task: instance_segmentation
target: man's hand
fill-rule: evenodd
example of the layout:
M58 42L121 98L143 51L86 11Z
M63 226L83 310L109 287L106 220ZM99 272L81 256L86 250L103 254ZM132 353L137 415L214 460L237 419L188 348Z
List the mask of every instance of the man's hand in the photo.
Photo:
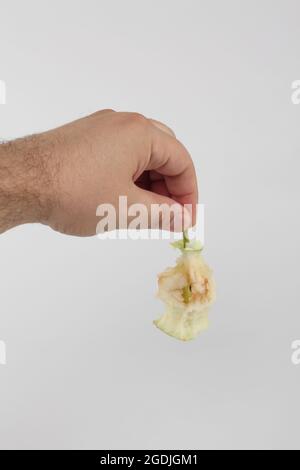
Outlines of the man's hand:
M168 127L159 122L148 119L139 114L118 112L104 110L51 131L9 143L0 145L0 233L18 224L37 222L43 223L62 233L83 236L95 235L98 219L96 215L96 207L103 203L110 203L117 209L120 194L128 197L128 205L135 203L144 203L150 211L151 204L191 204L193 208L193 223L195 223L197 196L197 185L194 167L190 155Z

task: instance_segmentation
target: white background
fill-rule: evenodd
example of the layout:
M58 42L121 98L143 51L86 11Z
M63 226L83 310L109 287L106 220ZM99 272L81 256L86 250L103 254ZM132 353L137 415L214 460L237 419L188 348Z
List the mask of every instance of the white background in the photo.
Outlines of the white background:
M43 226L22 226L0 236L0 339L7 343L7 366L0 366L0 448L123 448L199 448L299 448L300 367L291 363L291 342L300 338L299 284L299 209L300 107L291 103L291 82L300 78L299 1L221 1L69 0L33 1L0 0L0 79L7 81L7 105L0 105L0 137L11 138L46 130L103 108L137 111L170 125L191 152L197 168L202 203L206 205L206 259L214 269L219 297L211 313L211 328L194 342L184 344L164 335L152 326L152 320L162 313L164 307L155 297L157 273L174 262L174 251L163 241L103 241L62 236Z

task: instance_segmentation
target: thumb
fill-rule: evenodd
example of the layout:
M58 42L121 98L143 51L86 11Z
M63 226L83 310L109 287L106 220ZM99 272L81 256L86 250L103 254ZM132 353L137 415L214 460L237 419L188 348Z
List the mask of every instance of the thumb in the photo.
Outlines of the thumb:
M180 232L192 226L192 216L189 207L182 205L168 197L134 186L128 197L128 214L129 224L132 219L138 216L141 220L140 229L160 229L169 231Z

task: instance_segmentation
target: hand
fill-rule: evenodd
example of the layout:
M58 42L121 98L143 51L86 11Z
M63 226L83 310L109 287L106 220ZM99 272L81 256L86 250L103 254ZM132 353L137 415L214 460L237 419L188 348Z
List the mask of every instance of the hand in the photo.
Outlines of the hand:
M7 169L11 161L14 166L8 173L21 175L16 198L22 206L23 215L18 223L17 218L3 229L25 222L41 222L62 233L83 236L95 235L99 219L96 215L97 206L103 203L109 203L118 209L120 195L128 196L128 204L144 203L150 211L151 204L191 204L193 209L192 224L196 221L197 185L194 167L190 155L168 127L161 123L146 118L139 114L103 110L87 117L47 132L0 146L0 221L1 219L1 186L10 187L8 174L1 179L1 161ZM7 159L7 152L12 155Z

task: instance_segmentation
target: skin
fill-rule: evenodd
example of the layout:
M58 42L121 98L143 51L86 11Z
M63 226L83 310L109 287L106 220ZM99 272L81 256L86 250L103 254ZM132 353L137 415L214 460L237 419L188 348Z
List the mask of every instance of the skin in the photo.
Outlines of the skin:
M176 138L172 130L160 122L148 119L137 113L114 112L113 110L104 110L50 131L0 145L0 233L18 225L29 223L43 223L64 234L83 236L94 236L99 219L96 215L96 207L102 203L111 203L117 208L119 195L128 195L128 205L135 203L143 203L150 209L151 204L178 204L181 211L183 204L192 204L192 219L188 225L195 224L198 193L194 166L188 151Z

